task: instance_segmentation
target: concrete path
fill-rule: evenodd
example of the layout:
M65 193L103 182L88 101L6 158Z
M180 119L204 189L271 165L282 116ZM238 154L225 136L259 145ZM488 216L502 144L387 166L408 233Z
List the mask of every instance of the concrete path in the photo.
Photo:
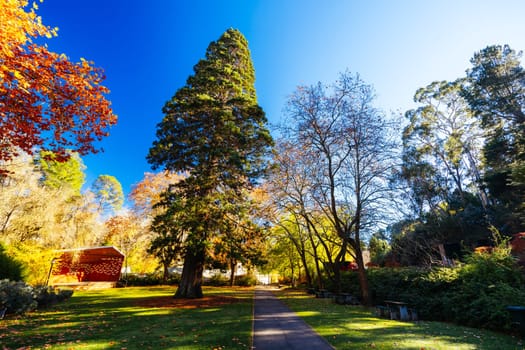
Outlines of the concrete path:
M257 287L255 293L253 335L253 349L256 350L318 350L333 350L334 348L320 336L308 325L277 298L273 294L270 288L262 287Z

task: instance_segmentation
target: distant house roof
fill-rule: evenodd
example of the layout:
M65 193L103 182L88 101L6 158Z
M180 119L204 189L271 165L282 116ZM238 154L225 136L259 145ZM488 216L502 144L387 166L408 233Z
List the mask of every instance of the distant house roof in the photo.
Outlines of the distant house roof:
M118 282L123 262L125 255L116 248L112 246L103 246L101 247L89 247L57 251L54 261L50 281L51 285L68 283L91 282Z

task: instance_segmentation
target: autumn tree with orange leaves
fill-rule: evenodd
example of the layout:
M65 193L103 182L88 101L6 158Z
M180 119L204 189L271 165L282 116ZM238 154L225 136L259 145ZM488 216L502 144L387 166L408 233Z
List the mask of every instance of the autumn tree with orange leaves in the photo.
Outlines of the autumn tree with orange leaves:
M93 63L83 59L79 62L72 62L63 54L59 54L49 51L46 46L38 45L33 42L37 38L53 38L58 30L44 25L36 13L37 5L29 6L27 0L0 0L0 162L11 159L21 151L31 154L38 148L52 151L60 159L64 160L68 158L68 149L75 151L82 155L99 151L93 143L108 135L108 130L117 120L105 95L110 91L101 83L105 78L101 69L94 67Z

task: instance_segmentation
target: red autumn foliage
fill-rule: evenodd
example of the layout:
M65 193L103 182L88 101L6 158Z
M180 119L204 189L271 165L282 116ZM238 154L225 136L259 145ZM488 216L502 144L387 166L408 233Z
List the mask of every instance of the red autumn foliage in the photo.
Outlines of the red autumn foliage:
M24 11L25 2L21 0L0 0L0 8L3 12L0 16L1 27L0 44L3 48L0 52L0 161L9 160L21 150L30 154L36 149L41 148L56 152L58 161L68 159L68 149L75 151L82 155L99 151L93 144L108 135L109 129L117 120L105 95L110 91L101 84L105 77L101 69L92 66L92 63L82 59L79 63L71 62L66 56L51 52L46 47L31 43L31 38L44 35L50 37L56 31L42 25L34 10Z

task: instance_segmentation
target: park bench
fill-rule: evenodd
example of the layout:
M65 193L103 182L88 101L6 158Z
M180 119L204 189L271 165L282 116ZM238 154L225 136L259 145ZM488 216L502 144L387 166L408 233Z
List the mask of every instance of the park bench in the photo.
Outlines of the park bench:
M393 320L410 321L414 321L418 320L417 312L414 308L409 308L407 303L402 301L386 300L383 302L387 305L385 306L380 305L376 306L376 314L380 317L387 317Z
M521 335L525 337L525 306L507 306L506 308L509 313L510 313L511 319L511 326L518 330L519 331Z
M333 298L336 304L345 305L358 305L359 301L354 296L349 293L338 293L340 294L336 294Z
M334 295L331 292L325 289L320 289L315 291L316 298L330 298Z

